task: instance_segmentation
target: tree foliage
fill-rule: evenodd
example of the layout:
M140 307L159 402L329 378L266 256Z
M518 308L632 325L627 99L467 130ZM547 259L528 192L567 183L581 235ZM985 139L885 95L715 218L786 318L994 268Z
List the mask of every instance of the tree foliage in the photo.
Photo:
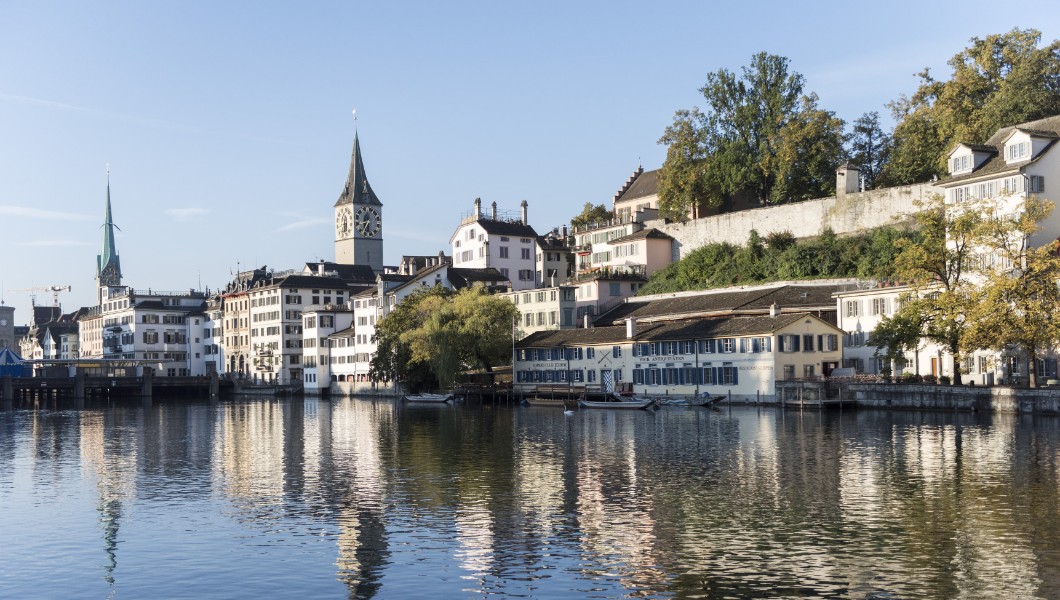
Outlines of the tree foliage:
M750 65L743 67L740 76L725 69L708 74L706 84L700 90L706 102L706 109L679 110L659 142L667 147L667 158L660 172L659 199L662 216L682 220L699 206L718 207L731 198L748 198L763 202L778 203L829 195L834 189L834 169L842 153L843 122L832 113L818 108L816 95L803 93L804 77L789 70L789 59L763 52L753 56Z
M741 247L726 242L707 244L693 251L679 261L653 274L640 293L649 294L798 279L857 277L873 279L895 279L894 263L897 252L895 245L896 240L917 241L919 234L911 230L894 227L883 227L861 235L839 237L829 230L817 238L799 241L789 232L773 232L763 239L756 230L751 231L747 244Z
M954 384L961 384L959 364L963 338L975 303L977 292L974 275L979 263L978 254L981 250L982 225L982 212L978 203L973 202L958 209L948 208L941 196L937 195L920 204L921 210L912 215L921 238L917 240L899 240L896 244L899 251L895 259L895 268L898 278L910 284L912 292L896 313L896 318L908 321L920 320L923 325L923 336L947 349L953 360Z
M584 228L602 224L610 221L613 217L613 213L602 204L598 205L594 205L590 202L586 202L581 212L577 215L571 218L570 223L573 228Z
M1045 351L1055 347L1060 338L1060 260L1057 241L1036 248L1027 243L1039 229L1038 223L1052 211L1053 203L1032 196L1027 199L1012 218L999 218L999 207L991 207L983 224L983 245L987 254L997 259L983 266L984 281L963 342L968 349L990 349L999 351L1014 347L1026 353L1030 388L1037 386L1036 359Z
M1060 40L1040 48L1041 33L1033 29L1014 29L1007 33L971 38L971 45L954 56L948 63L953 70L951 78L944 81L936 80L927 69L918 74L921 83L911 96L903 96L889 105L897 124L894 131L894 147L881 177L887 185L901 185L922 181L945 174L945 156L957 142L982 143L1000 128L1060 113Z
M851 135L849 140L850 146L849 150L850 160L860 168L860 173L864 180L866 189L872 189L889 158L892 142L891 136L883 131L879 123L879 116L876 111L866 113L853 122Z
M458 373L470 369L487 369L511 360L512 324L517 312L516 307L506 299L489 294L482 286L476 286L454 293L436 285L410 295L376 325L378 350L372 360L372 375L380 379L392 379L405 384L411 390L451 388Z
M394 307L389 314L377 322L375 331L377 348L371 359L370 368L370 376L377 381L394 381L402 384L412 391L438 389L438 381L428 363L414 357L412 348L407 337L403 337L406 332L416 330L425 324L430 315L430 307L448 298L453 292L440 286L434 286L416 291Z

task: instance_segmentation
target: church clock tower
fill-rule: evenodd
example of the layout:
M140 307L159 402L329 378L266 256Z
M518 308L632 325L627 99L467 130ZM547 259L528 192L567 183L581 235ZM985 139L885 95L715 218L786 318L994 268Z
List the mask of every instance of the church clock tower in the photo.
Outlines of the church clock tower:
M362 160L357 133L355 134L349 172L344 188L334 206L335 216L335 240L336 263L345 264L367 265L380 274L383 270L382 205L368 182Z
M107 180L107 188L105 212L105 221L103 225L103 239L100 253L97 257L97 269L96 273L97 285L97 302L102 303L105 296L104 289L120 287L122 278L119 258L116 248L114 237L114 230L115 226L112 218L109 177L109 169L108 167Z

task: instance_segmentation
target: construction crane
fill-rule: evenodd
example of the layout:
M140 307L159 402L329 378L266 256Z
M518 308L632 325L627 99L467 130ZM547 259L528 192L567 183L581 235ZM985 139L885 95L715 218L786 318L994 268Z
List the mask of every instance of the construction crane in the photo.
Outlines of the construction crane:
M43 292L52 292L53 302L52 306L59 307L58 297L59 293L64 291L68 292L71 291L71 286L67 285L65 286L56 286L34 287L22 289L8 290L12 292L27 292L31 293L31 304L36 307L36 293Z

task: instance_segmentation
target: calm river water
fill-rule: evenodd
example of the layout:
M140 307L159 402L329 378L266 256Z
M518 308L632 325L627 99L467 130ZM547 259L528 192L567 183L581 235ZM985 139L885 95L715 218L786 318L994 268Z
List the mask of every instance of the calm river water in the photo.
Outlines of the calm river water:
M405 406L385 400L158 401L150 406L90 406L80 410L21 407L0 411L0 598L749 598L1058 598L1060 588L1060 419L902 412L806 412L748 407L716 410L667 407L657 412L583 411L567 417L557 409L477 406Z

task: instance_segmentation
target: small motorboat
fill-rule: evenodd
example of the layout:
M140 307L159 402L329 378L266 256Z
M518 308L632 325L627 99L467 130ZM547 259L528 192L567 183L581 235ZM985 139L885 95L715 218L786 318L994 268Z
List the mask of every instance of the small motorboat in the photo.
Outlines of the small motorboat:
M408 395L403 396L405 401L413 403L446 403L454 398L454 394L438 394L420 393L422 394Z
M655 406L655 401L651 399L630 398L621 396L613 393L606 392L602 393L587 393L582 395L579 399L579 406L587 408L626 409L647 409Z
M526 404L533 407L562 407L564 408L576 405L576 401L563 398L553 398L527 397L522 401Z
M711 407L719 403L726 398L722 395L711 395L704 393L702 396L689 401L690 405L702 407Z

